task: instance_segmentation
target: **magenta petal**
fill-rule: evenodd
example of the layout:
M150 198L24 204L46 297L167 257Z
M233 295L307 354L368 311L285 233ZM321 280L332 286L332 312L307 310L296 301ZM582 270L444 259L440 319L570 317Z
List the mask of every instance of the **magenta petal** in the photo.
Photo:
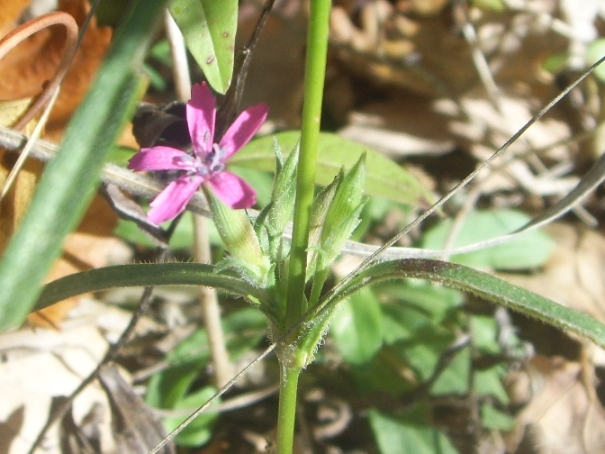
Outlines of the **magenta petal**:
M256 192L248 183L239 177L226 171L217 174L208 182L219 199L232 208L237 209L248 208L252 206L256 203Z
M148 212L147 219L151 222L158 225L168 220L172 219L185 210L188 203L204 180L202 177L196 177L182 176L169 184L149 205L153 208Z
M161 146L157 146L150 148L144 148L130 159L127 168L139 171L149 171L179 169L189 169L193 164L193 158L183 151L171 147ZM189 161L191 164L187 165Z
M225 153L223 158L225 161L237 151L247 144L257 131L265 120L268 114L268 106L262 103L244 110L230 126L223 136L220 141L219 146Z
M192 88L192 98L187 103L186 110L187 122L195 153L201 157L205 157L208 152L211 151L213 146L216 109L216 101L205 81L201 84L195 84Z

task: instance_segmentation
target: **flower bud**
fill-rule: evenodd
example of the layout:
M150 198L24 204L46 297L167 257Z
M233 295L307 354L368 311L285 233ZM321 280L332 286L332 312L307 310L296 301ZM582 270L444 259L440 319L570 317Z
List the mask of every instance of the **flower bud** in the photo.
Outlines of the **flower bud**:
M270 266L269 259L262 252L256 235L248 218L242 210L234 210L228 207L214 195L212 191L204 189L208 200L215 224L226 249L231 256L228 261L230 265L245 272L245 278L253 276L256 284L262 286L266 281Z

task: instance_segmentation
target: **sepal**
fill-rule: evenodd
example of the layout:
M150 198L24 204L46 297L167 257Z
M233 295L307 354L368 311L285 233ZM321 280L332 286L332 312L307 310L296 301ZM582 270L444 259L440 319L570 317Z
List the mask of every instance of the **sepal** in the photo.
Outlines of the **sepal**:
M228 207L214 195L212 191L204 188L217 230L230 256L228 263L233 267L239 269L250 282L265 289L271 268L269 257L262 252L258 239L246 214L241 210L234 210Z

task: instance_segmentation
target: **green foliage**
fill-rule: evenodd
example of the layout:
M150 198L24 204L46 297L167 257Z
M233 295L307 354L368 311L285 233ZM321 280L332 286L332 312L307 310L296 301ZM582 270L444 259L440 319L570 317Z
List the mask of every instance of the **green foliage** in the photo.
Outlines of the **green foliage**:
M439 396L440 395L466 395L470 390L470 383L472 372L472 363L471 348L466 346L453 353L453 357L449 361L448 366L439 375L431 387L431 395Z
M147 235L143 233L139 227L133 222L120 219L114 231L114 235L130 243L149 248L152 248L157 246ZM175 250L191 248L193 243L193 221L191 212L185 212L170 238L170 247ZM217 246L222 244L220 237L214 225L209 222L208 229L209 240L211 245Z
M591 43L588 48L586 57L589 63L590 64L594 64L605 55L605 38L600 38ZM605 83L605 65L601 64L595 70L593 74L601 83Z
M172 61L169 40L163 39L157 42L151 47L148 60L144 63L144 70L149 80L151 87L158 91L164 91L168 88L168 84L161 72L154 67L153 63L161 65L167 68L172 68Z
M376 410L370 411L369 420L381 454L459 454L447 437L427 424L427 410L422 407L417 407L397 417L392 417Z
M506 3L502 0L472 0L473 6L498 12L503 12L506 8Z
M515 422L512 417L498 410L491 405L484 403L480 408L482 422L485 427L490 429L508 432L513 430L515 426Z
M36 304L35 310L39 310L65 299L85 293L99 291L117 287L134 287L154 285L193 285L214 287L234 295L245 298L252 303L266 298L262 291L246 282L239 277L228 271L219 272L215 267L206 264L188 263L153 263L151 264L141 264L110 266L72 274L56 280L44 286L43 291Z
M230 85L233 72L235 39L237 24L238 0L171 0L170 11L184 37L188 47L212 88L218 92L224 94Z
M255 225L255 229L265 253L280 262L280 255L285 254L287 246L282 237L285 229L293 216L295 189L294 181L298 155L297 150L289 154L288 158L284 163L280 146L276 141L274 145L276 157L276 168L270 201L260 213Z
M201 414L186 427L175 439L176 443L183 446L199 447L207 443L211 438L214 425L218 418L218 414L214 413L209 410L209 412ZM171 410L176 411L180 410L185 414L182 416L169 417L164 419L165 430L169 433L178 427L186 418L188 414L208 401L216 393L216 389L211 386L207 386L183 397L182 399L175 403ZM220 404L220 399L215 402Z
M335 312L331 326L330 335L335 340L339 352L345 361L352 364L362 364L370 360L378 351L382 344L382 317L380 304L370 289L363 289L348 300L340 304L340 308Z
M316 179L316 184L323 186L330 184L343 167L346 171L365 154L366 183L364 191L366 195L381 197L415 207L424 206L433 199L430 194L415 177L399 165L378 152L367 147L330 133L321 133L319 137L319 144ZM231 164L269 171L274 171L275 167L274 155L271 150L273 138L269 137L256 140L250 143L229 160ZM300 134L297 130L275 134L274 136L284 150L294 150L300 138Z
M505 270L509 271L533 268L543 265L551 254L555 245L553 240L545 233L541 231L532 231L503 244L464 254L456 255L450 258L452 262L479 268ZM479 211L471 213L463 222L449 247L454 248L468 245L508 234L529 222L530 218L522 212L511 210L500 210L496 211ZM428 230L423 236L421 247L429 249L443 249L453 227L453 220L448 220Z

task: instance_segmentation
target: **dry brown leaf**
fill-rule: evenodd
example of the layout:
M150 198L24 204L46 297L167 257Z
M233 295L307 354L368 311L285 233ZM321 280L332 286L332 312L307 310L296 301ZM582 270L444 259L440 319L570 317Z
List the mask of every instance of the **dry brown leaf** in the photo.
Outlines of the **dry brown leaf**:
M527 372L516 372L509 378L513 387L522 381L532 388L527 390L531 396L531 400L517 418L517 428L506 437L508 452L520 452L519 447L522 446L534 448L522 452L558 454L585 454L605 452L605 412L600 403L590 398L590 393L582 379L580 363L568 362L560 358L551 359L539 356L534 359Z
M31 0L7 0L2 2L0 6L0 36L2 36L8 32L14 25L16 21L27 6L30 4Z
M432 96L448 95L455 98L481 82L471 54L472 43L468 43L460 32L464 19L457 19L452 8L441 8L440 1L401 1L394 5L388 0L378 0L370 2L355 2L355 6L348 9L337 6L331 12L331 38L336 45L336 55L347 68L379 85L394 85ZM508 84L540 86L542 74L541 64L545 57L564 51L566 40L540 22L539 17L555 16L557 9L557 1L547 0L532 6L536 13L506 11L494 12L487 9L471 8L470 14L480 49L486 56L499 86Z
M61 331L24 328L0 335L0 351L4 360L0 364L0 393L2 397L0 408L0 452L8 454L22 454L28 451L32 443L47 420L51 401L55 396L69 396L97 366L105 354L109 346L121 333L131 318L131 312L85 299L70 315L64 323ZM116 452L115 442L110 429L111 414L102 389L94 380L76 399L73 409L75 420L82 424L82 419L89 411L100 403L103 408L103 420L101 426L102 450L97 452ZM60 453L57 431L52 428L44 442L45 453ZM144 317L142 321L145 327L142 331L137 327L135 336L142 336L148 333L162 330L156 323Z
M392 93L387 99L370 103L351 113L348 125L338 131L339 135L369 146L390 156L397 159L407 156L420 154L430 156L438 155L451 151L456 145L447 127L448 121L446 116L436 113L429 99L411 94Z
M62 27L53 27L35 34L23 42L0 61L0 72L3 76L0 80L0 100L13 100L36 96L41 92L43 83L52 77L62 57L65 37L65 33ZM60 95L47 124L45 139L57 141L61 136L67 122L87 90L97 69L101 62L110 43L112 31L109 27L98 27L93 19L74 58L72 65L65 78ZM81 0L60 0L59 9L73 16L78 24L81 25L89 9L88 2Z
M56 103L46 128L46 139L58 141L62 135L68 121L86 93L98 68L102 61L109 46L112 34L111 28L97 26L95 18L93 18L78 50L75 55L72 65L66 76L61 93ZM72 15L78 24L82 24L89 9L87 1L61 0L60 9Z
M302 11L296 11L287 23L270 15L255 47L242 100L242 107L264 102L270 106L269 116L271 120L278 121L281 126L292 128L299 126L303 89L303 72L305 37L304 18ZM247 8L241 12L242 19L238 27L238 36L245 40L250 36L256 25L257 17L257 10L253 7L252 12ZM292 7L300 9L300 5L297 1Z

